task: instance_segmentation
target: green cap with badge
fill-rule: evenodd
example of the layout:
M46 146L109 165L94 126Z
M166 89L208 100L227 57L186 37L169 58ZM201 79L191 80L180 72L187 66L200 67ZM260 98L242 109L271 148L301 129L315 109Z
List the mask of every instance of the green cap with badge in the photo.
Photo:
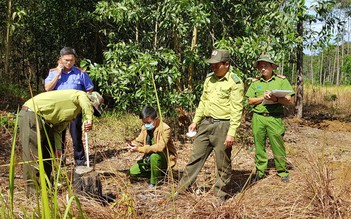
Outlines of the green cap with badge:
M263 56L262 54L254 64L254 67L257 68L259 62L267 62L272 64L273 69L279 68L277 67L280 66L273 61L272 60L269 55L265 54Z
M228 50L220 49L216 49L212 51L211 58L207 60L206 61L211 64L214 63L218 63L223 62L230 61L230 55Z

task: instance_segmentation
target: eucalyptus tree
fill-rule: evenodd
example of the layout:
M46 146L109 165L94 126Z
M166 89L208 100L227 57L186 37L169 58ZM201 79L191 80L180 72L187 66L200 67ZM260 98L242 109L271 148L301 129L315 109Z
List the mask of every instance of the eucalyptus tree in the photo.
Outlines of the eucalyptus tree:
M162 106L170 110L179 105L184 105L188 108L192 108L194 96L199 98L202 85L210 66L204 64L204 60L213 48L227 48L233 55L233 64L238 74L243 78L254 76L255 72L251 64L261 53L271 53L279 61L283 61L294 48L296 32L295 27L296 17L293 12L294 2L286 4L276 1L234 1L224 0L220 2L216 1L176 1L172 0L158 1L137 1L126 0L118 2L108 1L99 1L94 14L105 37L108 47L104 54L104 65L90 64L92 76L105 92L110 94L115 100L119 111L130 109L138 110L145 103L154 104L153 92L149 89L154 78L161 93Z
M143 104L155 104L155 95L152 89L153 80L156 81L162 105L167 113L173 111L175 106L182 105L191 109L194 95L188 88L189 81L187 80L192 72L189 66L193 63L204 63L198 53L199 48L193 38L194 28L201 29L208 21L205 5L194 1L175 1L171 0L163 1L137 1L125 0L120 2L104 1L99 2L96 8L95 15L101 26L101 30L107 38L108 50L104 52L105 61L104 65L90 65L91 77L99 82L100 88L113 97L118 104L117 108L120 112L127 109L140 110Z
M5 79L5 78L10 76L9 72L10 66L10 54L12 38L12 26L13 22L12 15L12 0L7 0L6 15L6 32L4 44L5 45L4 54L5 61L4 66L4 75L5 77L2 76L1 79Z
M66 1L46 0L47 1L34 0L30 1L15 1L11 9L12 35L12 44L4 44L11 48L9 66L9 75L13 82L20 83L28 80L35 84L39 90L41 83L41 79L45 78L49 68L56 65L59 50L64 46L71 46L77 49L78 54L97 61L99 45L97 31L89 15L89 11L94 11L96 0L90 1L81 0L71 1Z
M345 23L347 20L345 17L347 10L346 1L331 1L318 1L311 5L310 10L314 13L309 15L305 21L311 24L318 23L321 28L318 30L307 29L304 34L305 42L305 46L310 49L316 51L316 55L318 55L320 63L317 71L313 71L318 74L316 78L319 78L320 84L330 83L335 84L343 83L343 71L340 75L340 69L342 69L343 63L343 57L345 49L343 49L344 43L343 41L344 37ZM331 53L331 46L337 51ZM340 8L345 7L344 10Z

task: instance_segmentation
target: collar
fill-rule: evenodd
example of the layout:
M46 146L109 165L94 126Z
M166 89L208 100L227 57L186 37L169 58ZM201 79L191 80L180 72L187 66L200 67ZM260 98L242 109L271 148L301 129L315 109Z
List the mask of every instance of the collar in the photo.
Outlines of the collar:
M74 72L76 67L75 66L71 66L73 67L68 71L66 72L67 71L63 70L64 73L68 74L72 72Z
M267 80L266 81L263 76L262 78L261 76L260 81L263 82L265 81L268 82L272 80L275 80L276 79L276 75L277 74L273 73L271 78Z
M227 80L227 82L230 78L231 73L230 68L225 75L221 78L218 78L214 73L214 77L218 80L220 81L221 80Z

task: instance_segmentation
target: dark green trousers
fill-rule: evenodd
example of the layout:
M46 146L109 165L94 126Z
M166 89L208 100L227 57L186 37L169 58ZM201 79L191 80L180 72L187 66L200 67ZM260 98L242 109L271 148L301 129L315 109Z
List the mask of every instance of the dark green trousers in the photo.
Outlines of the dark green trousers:
M254 113L252 120L252 128L254 137L255 147L255 159L256 169L260 177L263 177L267 168L268 163L268 159L266 149L266 140L267 136L268 136L274 157L275 166L279 176L281 177L288 176L288 171L286 165L287 164L286 157L286 152L283 140L283 136L285 132L285 130L282 118L280 118L269 116L265 116Z
M135 177L150 178L150 183L154 185L156 185L163 177L167 168L167 159L164 153L160 152L161 153L152 153L149 158L149 160L148 160L144 158L140 160L135 164L131 167L129 171L131 176Z
M19 133L22 145L22 153L24 163L23 166L23 177L26 182L27 190L27 196L34 194L38 191L40 191L39 175L38 154L38 148L37 127L36 120L34 112L29 111L25 110L21 110L19 114ZM44 125L46 129L50 140L53 144L54 143L53 136L51 128L44 123L39 116L38 119L38 123L41 136L41 143L43 159L48 159L52 157L50 150L49 144L44 131ZM45 172L49 179L52 171L52 162L53 161L49 160L44 161L44 166ZM52 147L54 146L52 143Z
M221 121L212 123L204 118L199 126L197 135L194 140L192 153L190 158L190 162L186 166L183 176L180 181L178 186L177 191L181 192L189 188L195 181L198 175L209 155L210 155L213 150L215 154L216 165L217 169L215 185L214 190L215 195L222 198L228 195L225 191L225 186L229 183L231 175L231 149L227 149L224 144L227 134L229 127L230 121Z

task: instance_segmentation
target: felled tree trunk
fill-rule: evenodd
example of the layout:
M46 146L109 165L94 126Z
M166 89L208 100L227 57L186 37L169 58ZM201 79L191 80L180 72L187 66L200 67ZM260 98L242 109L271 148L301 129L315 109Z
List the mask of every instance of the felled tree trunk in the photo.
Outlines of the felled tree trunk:
M73 178L73 185L74 191L78 194L79 194L96 198L101 198L102 196L102 185L101 180L98 174L99 173L94 172L92 167L82 166L78 166L74 169Z

